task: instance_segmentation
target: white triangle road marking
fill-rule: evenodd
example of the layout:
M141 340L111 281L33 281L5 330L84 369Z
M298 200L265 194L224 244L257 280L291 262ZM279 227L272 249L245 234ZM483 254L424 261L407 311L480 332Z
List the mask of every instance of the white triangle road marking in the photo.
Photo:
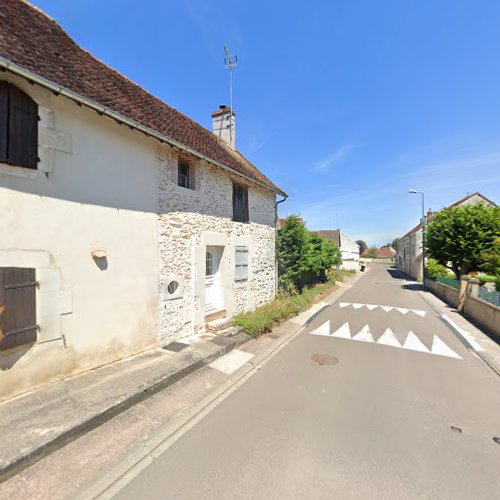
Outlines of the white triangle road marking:
M319 327L314 330L310 331L309 333L313 335L326 336L330 336L330 320L328 320Z
M366 305L364 304L354 303L350 304L352 305L354 309L358 309L363 307Z
M332 337L343 338L351 339L351 337L350 326L348 322L346 322L337 330L331 335Z
M389 312L394 308L391 306L381 306L381 307L385 312Z
M397 307L396 309L401 313L405 315L409 312L409 309L405 308L403 308Z
M375 309L379 307L378 305L368 304L366 304L366 306L370 311Z
M426 313L426 311L419 310L415 309L411 309L412 312L422 317L425 317Z
M342 308L347 307L351 305L350 303L341 303L343 302L339 303L339 307Z
M412 331L410 331L403 345L403 348L422 352L430 352L429 350Z
M372 334L369 329L368 325L366 325L351 339L355 340L367 342L374 342L374 340Z
M382 335L378 338L377 343L390 346L397 347L402 347L400 343L390 328L387 328Z
M458 359L463 359L454 351L443 341L435 335L433 335L433 338L431 352L433 354L450 357Z

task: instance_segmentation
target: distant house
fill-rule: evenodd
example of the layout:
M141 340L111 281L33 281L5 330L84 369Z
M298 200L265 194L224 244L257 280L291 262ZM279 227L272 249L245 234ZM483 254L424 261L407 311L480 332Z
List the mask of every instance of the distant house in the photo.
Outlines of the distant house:
M0 399L75 373L81 372L186 337L203 333L211 320L255 308L274 299L276 275L275 254L276 194L285 194L236 149L233 111L224 106L212 113L212 130L208 130L129 80L77 45L52 18L22 0L0 0Z
M345 234L339 229L335 230L323 230L315 231L315 233L320 235L326 239L335 243L339 248L341 252L342 260L341 268L348 270L357 270L359 265L360 249L359 245Z
M414 279L421 280L423 271L422 266L422 221L398 239L396 264L398 268L406 274ZM475 192L464 197L446 208L482 203L488 205L494 205L496 204L478 192ZM430 223L435 212L429 209L426 216L426 224Z
M276 228L278 229L282 229L287 219L288 218L277 218L276 224ZM304 225L304 221L302 217L297 216L296 218L299 223L303 225Z
M380 247L378 251L377 258L384 258L382 259L394 258L397 254L397 252L390 246L382 246L384 247Z

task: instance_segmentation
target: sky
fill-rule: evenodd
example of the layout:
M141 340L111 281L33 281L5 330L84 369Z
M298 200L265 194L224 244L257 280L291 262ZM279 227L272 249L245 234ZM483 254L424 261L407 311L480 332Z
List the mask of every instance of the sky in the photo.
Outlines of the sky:
M309 229L342 229L345 234L380 246L411 229L420 220L420 196L408 194L409 188L424 192L426 208L437 210L476 190L498 203L500 196L500 4L497 0L352 0L306 1L145 0L31 0L36 5L53 17L80 45L111 66L207 128L211 128L211 113L221 104L229 104L229 75L224 66L224 43L239 60L234 72L234 102L237 148L289 195L280 206L280 215L301 214Z

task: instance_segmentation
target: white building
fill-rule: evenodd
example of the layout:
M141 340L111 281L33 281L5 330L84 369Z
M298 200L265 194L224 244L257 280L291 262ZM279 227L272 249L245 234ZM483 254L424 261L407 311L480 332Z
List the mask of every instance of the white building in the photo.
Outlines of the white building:
M422 280L423 275L422 256L422 221L413 228L398 240L397 249L396 266L403 272L412 278L418 280ZM466 196L446 208L456 207L471 204L484 203L489 205L494 203L481 194L476 192ZM426 216L426 223L430 222L434 213L429 209Z
M226 141L228 135L220 131L221 116L227 119L227 107L214 112L215 135L140 88L77 46L50 17L21 0L6 0L0 13L0 165L0 400L61 377L86 370L204 330L207 321L257 307L273 299L275 292L275 252L276 194L285 194Z
M326 239L334 242L339 247L342 258L342 264L340 268L348 270L358 270L359 268L360 248L358 244L339 229L335 230L320 230L315 232Z

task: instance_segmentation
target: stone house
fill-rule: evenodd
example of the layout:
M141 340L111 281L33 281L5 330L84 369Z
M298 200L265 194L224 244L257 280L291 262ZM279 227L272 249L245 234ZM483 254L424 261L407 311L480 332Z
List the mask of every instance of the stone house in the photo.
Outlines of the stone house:
M0 256L0 398L11 396L58 378L90 369L203 331L208 321L254 308L273 299L276 287L275 245L276 195L285 193L236 150L234 122L229 108L223 106L212 114L213 133L183 115L80 48L50 17L22 0L0 0Z
M422 262L422 221L404 235L398 240L396 262L397 267L403 272L414 279L418 280L422 280L423 269ZM446 208L456 207L471 204L483 203L489 205L495 204L493 202L478 192L467 195ZM432 220L433 212L429 208L426 215L426 224Z
M358 270L359 268L360 248L358 244L339 229L335 230L323 230L315 231L315 233L320 235L326 239L334 242L339 247L342 258L342 263L341 268L348 270Z

